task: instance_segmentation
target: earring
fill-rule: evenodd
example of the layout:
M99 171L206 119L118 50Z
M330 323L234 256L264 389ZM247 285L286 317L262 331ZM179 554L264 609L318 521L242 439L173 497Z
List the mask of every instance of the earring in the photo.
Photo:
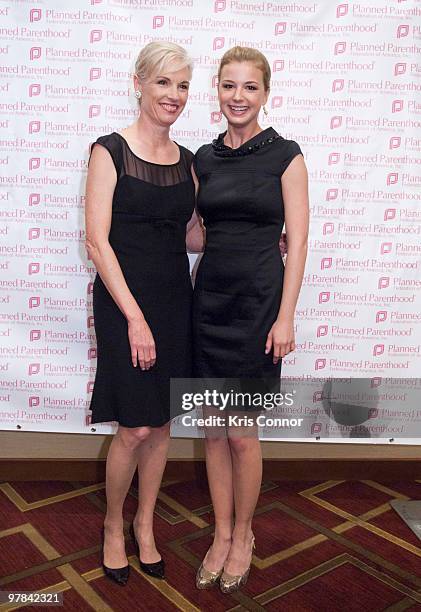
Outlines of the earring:
M267 112L266 106L263 106L263 111L266 116L268 115L268 110Z
M135 92L135 96L138 100L141 98L141 94L142 95L140 90L136 90Z

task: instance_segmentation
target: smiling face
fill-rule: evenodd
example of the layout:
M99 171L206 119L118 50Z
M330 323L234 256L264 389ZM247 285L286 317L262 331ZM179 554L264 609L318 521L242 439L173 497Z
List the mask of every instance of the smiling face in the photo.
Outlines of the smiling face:
M139 89L142 93L141 100L141 110L142 114L148 115L153 122L161 126L167 127L173 124L182 112L186 104L188 97L189 84L191 76L190 68L186 67L176 71L171 71L164 69L158 74L150 76L144 79L140 80L135 75L134 80L135 90Z
M230 125L237 127L245 127L250 124L257 121L258 114L262 106L266 103L269 92L265 91L263 80L263 72L252 62L245 61L241 62L231 62L223 67L220 76L218 87L218 95L221 110Z

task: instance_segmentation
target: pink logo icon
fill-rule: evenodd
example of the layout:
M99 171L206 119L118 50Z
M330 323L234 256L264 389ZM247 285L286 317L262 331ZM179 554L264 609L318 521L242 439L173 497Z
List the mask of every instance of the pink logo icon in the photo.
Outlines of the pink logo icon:
M340 159L340 153L338 152L333 152L329 154L328 159L328 165L331 165L339 163Z
M85 426L90 426L91 424L92 419L92 415L91 414L87 414L86 416L85 414Z
M322 258L320 268L321 270L326 269L328 269L332 267L332 257L324 257L326 258Z
M35 170L39 168L40 166L40 158L30 158L29 161L29 170Z
M387 288L389 286L390 278L388 277L380 277L378 283L378 288L381 289Z
M30 341L35 341L40 340L41 336L41 330L30 330Z
M91 282L89 282L87 286L87 294L90 295L93 293L93 283Z
M385 242L381 244L380 253L383 254L387 254L391 252L392 250L392 243L390 242Z
M328 333L328 325L319 325L317 328L317 337L322 337L327 335Z
M275 25L275 36L281 35L285 33L287 28L287 23L285 22L277 22Z
M87 389L86 387L87 393L92 393L94 387L94 383L93 381L89 381L87 384Z
M334 200L337 199L338 195L338 188L331 188L327 190L326 195L326 201Z
M400 24L397 29L397 30L396 34L397 38L402 38L408 36L409 32L409 25L407 24Z
M30 193L29 196L28 200L29 206L39 205L40 201L40 194L38 193Z
M271 104L271 108L277 108L282 107L283 103L283 96L273 96L272 99Z
M39 307L40 305L40 297L38 296L33 296L29 298L28 304L30 309Z
M31 84L29 87L29 97L32 97L40 95L41 89L41 85L37 83L35 84Z
M225 43L225 37L215 37L213 41L213 50L217 50L223 48Z
M97 357L97 349L95 348L89 348L88 351L88 359L93 359Z
M321 391L315 391L313 395L313 403L316 403L323 400L323 392Z
M392 103L392 113L399 112L403 110L403 100L394 100Z
M217 123L221 122L222 118L222 113L219 111L215 111L211 112L211 124Z
M101 77L101 68L91 68L89 72L89 79L90 81L98 79Z
M373 377L370 384L371 388L375 388L380 386L382 382L382 377Z
M34 375L39 373L40 371L40 364L38 363L30 363L28 367L28 375Z
M33 22L40 21L41 19L42 14L41 13L41 9L31 9L30 12L30 22L33 23Z
M285 65L285 61L282 59L278 59L273 62L273 72L282 71L284 70Z
M395 219L396 215L396 209L394 208L388 208L390 209L386 209L384 213L384 220L386 221Z
M28 264L28 275L37 274L40 272L40 263L38 262L32 262Z
M215 13L224 11L226 8L226 0L215 0L214 7L214 11Z
M164 16L158 15L160 16L154 16L153 19L153 29L157 29L162 27L164 24Z
M317 434L321 433L322 429L322 424L320 423L313 423L311 426L311 434Z
M218 75L213 75L212 78L212 86L213 88L218 86L219 82L218 79Z
M32 47L30 48L30 52L29 54L30 60L36 60L40 58L41 56L41 47Z
M334 55L341 54L345 52L346 50L346 43L345 41L341 41L334 44Z
M89 118L91 118L99 116L101 112L101 106L99 105L90 105L88 110Z
M394 172L392 173L388 173L387 178L387 185L392 185L397 183L398 181L398 173Z
M384 344L375 344L373 348L373 356L378 356L383 354L384 352Z
M330 121L330 129L335 129L342 126L342 116L333 116Z
M90 43L93 43L98 42L102 40L102 30L91 30L90 33L90 38L89 36Z
M399 62L395 64L394 69L394 76L405 74L407 64L403 62Z
M326 359L324 358L319 358L315 360L315 368L313 368L317 371L318 370L324 369L326 366Z
M344 89L344 79L335 79L332 83L332 92L335 92L340 91Z
M401 137L399 136L393 136L395 137L391 137L389 141L389 149L399 148L401 145Z
M342 17L348 14L348 4L341 4L337 6L336 15L337 18Z
M30 408L39 406L40 402L40 400L39 396L30 396L28 400L28 404Z
M325 303L329 301L330 299L330 291L326 291L328 292L320 292L319 295L319 303Z
M327 222L323 224L323 235L325 235L330 234L334 232L334 224L331 222Z
M92 315L87 317L87 327L89 328L94 327L94 317Z
M377 418L378 416L378 412L379 412L377 408L370 408L368 412L368 418L370 419Z
M40 237L40 228L30 228L28 232L28 236L29 240L31 240L36 239Z
M377 311L376 316L376 323L383 322L387 320L387 311Z
M40 127L41 125L40 121L36 120L37 121L33 121L29 122L28 130L30 134L34 133L38 133L40 131Z

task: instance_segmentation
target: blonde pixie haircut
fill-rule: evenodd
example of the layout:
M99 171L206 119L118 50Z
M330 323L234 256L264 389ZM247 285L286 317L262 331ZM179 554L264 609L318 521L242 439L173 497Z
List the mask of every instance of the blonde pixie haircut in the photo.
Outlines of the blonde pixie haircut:
M263 77L264 88L266 92L270 89L271 70L268 62L265 56L259 51L253 48L239 46L235 46L227 51L223 56L220 62L218 72L218 80L220 81L221 74L223 67L232 62L252 62L256 67L262 71Z
M193 70L193 63L186 50L177 44L171 42L161 41L154 41L149 43L140 51L135 64L135 74L140 81L159 73L165 69L172 71L177 71L186 67L189 68L190 78Z

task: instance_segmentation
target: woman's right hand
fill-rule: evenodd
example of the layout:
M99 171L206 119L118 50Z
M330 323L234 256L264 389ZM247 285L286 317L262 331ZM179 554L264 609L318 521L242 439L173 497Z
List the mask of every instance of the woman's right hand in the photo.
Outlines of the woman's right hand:
M156 363L156 351L154 339L151 331L144 317L140 317L128 321L128 334L131 351L132 363L135 368L138 361L142 370L148 370Z

